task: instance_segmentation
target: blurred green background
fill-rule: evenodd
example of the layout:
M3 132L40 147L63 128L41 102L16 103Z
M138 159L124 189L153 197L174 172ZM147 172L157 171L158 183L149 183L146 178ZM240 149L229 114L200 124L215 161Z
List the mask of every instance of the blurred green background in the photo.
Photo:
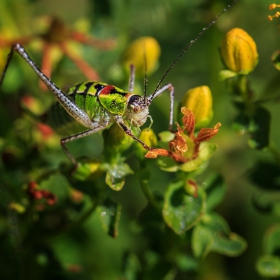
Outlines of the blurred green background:
M232 230L245 238L248 243L248 248L244 254L237 258L224 257L212 252L200 265L199 276L179 279L262 279L255 270L255 262L262 253L262 238L267 227L278 220L274 217L258 213L253 207L251 201L256 188L248 181L248 171L254 164L257 158L270 158L269 152L251 150L247 144L248 137L235 134L231 126L236 114L224 82L219 81L218 75L223 66L220 60L218 49L222 38L227 31L234 27L240 27L247 31L256 42L259 54L259 63L254 72L248 76L257 99L271 96L279 93L279 73L273 66L269 57L279 46L279 20L268 21L267 15L274 13L268 10L269 1L240 0L213 25L187 52L165 78L164 83L172 83L175 89L176 105L189 88L207 84L213 92L214 117L209 127L221 121L222 128L214 140L220 147L211 160L209 169L219 173L224 177L227 184L226 197L217 210L228 222ZM126 89L125 75L121 69L121 56L129 42L141 36L152 36L158 40L161 50L158 69L148 77L148 93L153 92L157 83L180 52L222 9L228 5L231 1L183 0L142 1L138 0L99 1L81 0L37 0L0 0L0 30L4 30L20 36L31 35L37 32L36 20L43 15L57 16L71 26L81 19L87 20L90 25L88 33L97 38L104 39L113 38L118 44L113 50L103 51L84 46L79 50L83 57L100 75L102 81ZM145 253L149 246L146 238L142 237L140 229L135 221L147 203L134 176L128 176L123 191L110 194L124 206L119 228L119 235L115 240L105 234L99 222L97 213L93 214L83 225L67 233L51 239L48 244L52 248L57 260L66 266L73 264L81 265L82 269L79 273L57 274L53 271L41 279L126 279L122 273L122 261L127 251L140 255ZM15 57L8 72L0 98L0 126L1 146L5 141L8 131L12 131L13 123L19 113L19 95L28 93L51 105L54 99L50 94L40 92L37 78L19 57ZM44 248L38 248L37 260L28 259L30 254L15 245L25 229L19 226L15 216L11 215L7 221L12 224L9 234L12 246L5 248L2 241L0 251L0 271L18 271L14 274L8 272L4 275L17 275L18 279L24 279L27 272L35 261L44 264L45 253ZM53 79L62 89L86 79L71 61L65 58L54 68ZM149 110L154 121L153 130L157 133L167 129L169 112L169 94L164 94L153 102ZM97 157L102 146L100 134L70 144L69 148L75 156L91 154ZM274 102L264 105L272 114L271 137L278 147L280 142L279 123L280 113L279 104ZM153 190L164 190L172 176L167 173L162 174L154 164L151 185ZM45 156L50 160L57 161L66 160L58 144L54 153ZM36 62L41 63L40 52L27 48L29 53ZM2 207L6 205L10 191L2 191ZM8 48L0 48L0 54L3 61L8 52ZM5 258L5 249L13 250L10 254L9 263ZM140 89L144 81L140 79L135 88ZM51 178L61 181L61 189L65 183L62 178ZM0 224L6 223L2 216ZM24 242L32 243L32 239Z

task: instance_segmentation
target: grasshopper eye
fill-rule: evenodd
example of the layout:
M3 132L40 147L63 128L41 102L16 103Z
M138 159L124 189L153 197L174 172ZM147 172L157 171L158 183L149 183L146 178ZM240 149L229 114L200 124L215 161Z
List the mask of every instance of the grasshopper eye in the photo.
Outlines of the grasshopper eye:
M132 95L129 100L128 103L128 107L132 109L134 113L139 113L141 110L141 103L142 97L139 95Z
M139 95L132 95L129 100L128 105L137 105L139 104L141 100L141 96Z

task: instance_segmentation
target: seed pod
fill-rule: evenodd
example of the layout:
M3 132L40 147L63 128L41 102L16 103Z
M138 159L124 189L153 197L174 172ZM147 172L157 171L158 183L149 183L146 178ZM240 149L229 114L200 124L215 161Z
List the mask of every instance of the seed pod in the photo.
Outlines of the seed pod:
M257 48L255 43L252 37L245 31L239 28L235 28L227 32L222 41L221 46L221 56L223 61L227 68L237 73L243 74L247 74L253 71L258 62L258 57Z
M198 128L202 127L208 124L211 120L213 115L212 106L212 96L210 88L207 86L201 86L189 90L186 92L183 98L181 105L183 108L183 106L190 110L194 113L195 119L195 127Z
M141 75L143 76L145 73L145 69L147 66L147 74L153 73L156 70L161 50L159 45L156 39L152 37L140 37L140 38L132 42L128 47L125 52L123 56L123 63L126 70L129 70L130 65L134 65L138 76Z

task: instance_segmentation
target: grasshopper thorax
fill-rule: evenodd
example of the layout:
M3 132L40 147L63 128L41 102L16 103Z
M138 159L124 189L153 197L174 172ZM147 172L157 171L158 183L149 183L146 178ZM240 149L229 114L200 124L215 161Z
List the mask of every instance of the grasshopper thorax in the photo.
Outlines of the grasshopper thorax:
M131 95L128 101L127 106L127 118L131 123L132 125L141 127L146 121L149 114L149 106L147 103L146 97L145 96L135 95Z

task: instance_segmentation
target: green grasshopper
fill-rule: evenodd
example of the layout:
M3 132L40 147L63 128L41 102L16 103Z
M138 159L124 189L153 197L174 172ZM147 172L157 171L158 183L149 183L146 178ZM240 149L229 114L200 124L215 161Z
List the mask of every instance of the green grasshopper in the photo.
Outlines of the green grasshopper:
M134 76L134 66L131 67L131 72L128 91L123 90L115 86L100 82L92 81L87 81L76 85L70 88L66 94L60 89L39 69L20 44L13 45L7 59L0 81L0 88L6 73L13 56L14 52L18 53L27 63L31 67L41 80L54 95L58 102L51 111L56 113L64 109L67 114L62 113L56 115L64 115L63 119L57 120L56 126L62 125L68 122L75 121L81 124L87 130L61 139L61 146L65 153L74 165L77 166L77 162L67 148L66 143L95 133L104 130L115 121L124 132L138 142L147 150L154 149L148 146L133 134L129 126L135 126L140 127L146 122L147 118L152 118L149 114L149 107L154 99L166 91L170 91L170 108L169 129L172 130L174 105L174 88L170 83L161 87L163 80L181 57L202 35L202 34L212 26L222 14L226 12L231 6L229 5L211 22L198 34L196 38L189 43L172 63L158 83L155 90L151 95L147 96L146 91L146 77L145 80L145 91L143 96L133 94Z

